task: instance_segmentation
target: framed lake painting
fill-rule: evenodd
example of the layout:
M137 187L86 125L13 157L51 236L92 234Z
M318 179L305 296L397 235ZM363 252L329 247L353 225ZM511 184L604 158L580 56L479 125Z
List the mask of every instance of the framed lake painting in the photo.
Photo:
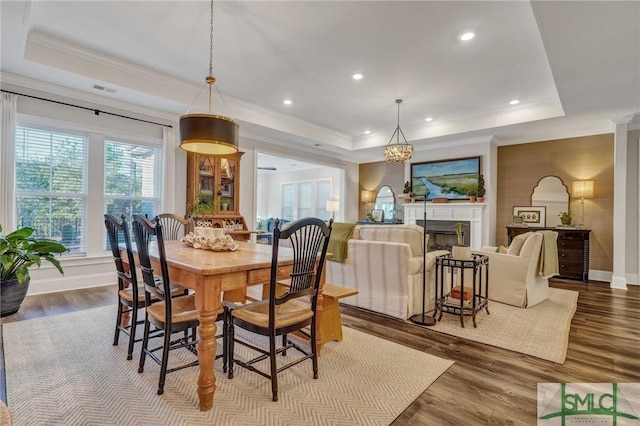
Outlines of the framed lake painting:
M450 200L469 200L468 191L473 190L477 191L478 177L480 173L480 157L473 157L435 161L411 164L411 175L412 191L416 197L421 199L426 193L426 199L431 200L435 198L446 198Z

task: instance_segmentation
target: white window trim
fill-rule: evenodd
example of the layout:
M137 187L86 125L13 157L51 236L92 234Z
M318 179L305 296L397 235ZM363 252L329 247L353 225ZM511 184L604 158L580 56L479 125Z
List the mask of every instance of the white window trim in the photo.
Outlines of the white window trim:
M318 183L323 182L328 182L330 191L329 200L332 196L331 191L333 187L333 178L318 178L320 179L306 180L301 180L282 182L280 185L280 207L281 217L285 217L285 212L283 192L283 187L286 185L294 185L294 220L300 219L299 214L299 184L312 184L311 207L312 215L315 215L318 209L323 207L317 205L317 199Z
M86 125L27 114L17 113L16 127L34 128L45 131L65 133L86 137L88 141L87 156L88 160L87 169L87 225L86 253L66 256L60 261L64 264L68 264L67 259L73 258L76 262L79 257L90 259L101 259L110 257L110 252L104 249L105 245L104 234L104 221L103 217L105 207L104 184L104 153L106 141L141 145L158 148L159 168L156 178L159 186L160 211L163 207L164 181L161 170L166 167L164 156L163 141L159 138L124 134L110 129ZM88 260L85 264L91 264L92 260Z

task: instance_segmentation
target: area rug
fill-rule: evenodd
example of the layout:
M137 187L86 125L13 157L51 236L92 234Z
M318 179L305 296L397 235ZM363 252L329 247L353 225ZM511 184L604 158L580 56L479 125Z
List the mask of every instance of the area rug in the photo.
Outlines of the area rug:
M451 314L443 314L443 319L430 329L443 333L525 354L560 364L564 363L566 358L570 326L572 318L576 311L578 295L577 291L550 288L549 298L537 305L526 309L489 301L489 316L484 309L476 314L476 320L477 328L474 328L471 317L464 317L465 328L461 327L459 317Z
M213 409L207 412L199 412L196 388L198 368L191 368L168 374L163 396L156 395L159 366L148 360L143 374L137 373L138 346L133 360L126 361L126 337L115 347L112 343L116 307L105 307L67 314L16 322L3 325L8 401L16 426L41 424L54 425L284 425L388 425L398 416L432 383L454 363L449 361L345 327L343 342L330 342L323 348L319 362L319 380L312 380L311 362L306 361L279 374L279 402L271 402L270 380L236 366L234 380L223 377L221 359L216 361L217 386ZM243 358L249 355L242 346L236 345L238 357ZM173 351L173 355L189 357L193 355L186 351ZM288 351L287 357L292 356L297 351Z

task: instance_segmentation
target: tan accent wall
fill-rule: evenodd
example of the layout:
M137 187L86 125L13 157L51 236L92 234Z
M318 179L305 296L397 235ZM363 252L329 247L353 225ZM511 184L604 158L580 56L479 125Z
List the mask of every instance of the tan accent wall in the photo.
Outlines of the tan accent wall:
M498 245L507 245L506 227L511 221L513 206L529 206L533 189L542 177L552 175L559 177L571 192L572 181L586 179L595 181L595 197L584 201L586 229L591 229L590 240L590 269L608 271L613 270L613 201L614 179L614 134L598 135L498 147L498 161L496 241ZM581 208L579 199L570 198L570 209L576 222L579 221Z
M358 220L365 218L367 206L360 200L360 195L362 190L369 190L374 192L374 196L381 185L390 185L396 196L401 195L404 187L405 166L400 164L391 164L384 161L380 162L359 164L359 189L358 196L360 201L359 206L359 213ZM369 204L368 208L372 210L373 204ZM396 209L399 201L396 197Z

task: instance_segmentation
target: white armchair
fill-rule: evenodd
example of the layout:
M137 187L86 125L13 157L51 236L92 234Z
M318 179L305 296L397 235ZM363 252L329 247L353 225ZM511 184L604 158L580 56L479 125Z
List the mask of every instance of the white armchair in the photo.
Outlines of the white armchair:
M543 272L541 263L543 254L553 260L554 255L557 266L557 248L556 243L558 232L548 232L550 240L543 244L543 232L527 232L514 238L506 253L500 253L496 247L485 246L482 251L475 251L489 257L489 299L511 305L524 308L533 306L547 299L549 294L548 275Z
M341 286L358 290L358 294L346 299L343 303L359 307L401 319L405 319L422 312L422 274L424 247L423 228L416 225L357 225L348 242L347 256L343 262L327 261L327 282ZM440 255L449 253L446 251L427 252L426 262L427 274L427 310L433 309L435 280L435 258Z

